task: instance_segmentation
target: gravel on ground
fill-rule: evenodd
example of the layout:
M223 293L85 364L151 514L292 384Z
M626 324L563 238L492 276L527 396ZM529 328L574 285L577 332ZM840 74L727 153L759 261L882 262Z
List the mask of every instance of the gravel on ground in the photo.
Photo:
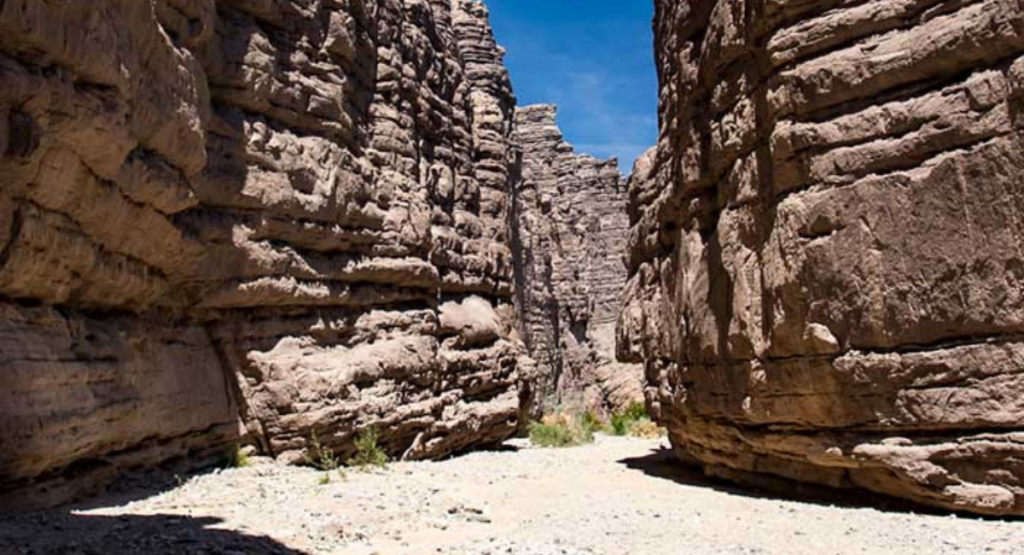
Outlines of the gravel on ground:
M1019 555L1024 553L1024 522L984 519L878 508L872 505L793 500L711 482L676 465L662 440L600 436L594 444L566 449L536 449L520 439L501 450L475 453L439 462L394 463L382 471L331 473L327 484L323 472L256 459L252 466L191 476L160 492L155 481L145 489L125 491L77 507L20 515L0 520L0 555L119 555L123 554L326 555L684 555L778 554L783 555L922 554Z

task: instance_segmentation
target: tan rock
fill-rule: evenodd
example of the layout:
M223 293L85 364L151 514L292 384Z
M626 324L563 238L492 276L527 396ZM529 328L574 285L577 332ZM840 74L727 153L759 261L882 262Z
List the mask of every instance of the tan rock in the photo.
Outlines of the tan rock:
M413 2L346 0L315 6L300 1L124 0L72 3L19 0L0 3L0 359L0 419L7 423L0 432L0 490L36 503L56 502L97 486L120 470L193 454L220 454L235 441L259 446L260 452L299 462L314 433L323 447L347 457L357 431L372 426L391 455L425 459L502 441L515 433L530 391L516 369L521 350L514 329L512 258L508 244L514 96L482 4L473 1Z
M1024 514L1021 372L1019 336L1024 320L1020 247L1024 160L1020 156L1020 59L1024 52L1024 12L1016 1L988 0L944 7L930 1L808 2L710 0L684 3L659 0L655 26L661 78L661 136L658 147L637 169L630 185L630 284L618 331L620 358L645 361L649 407L667 427L680 458L725 478L780 488L792 480L842 488L857 487L940 507L992 514Z
M555 106L540 105L520 108L517 112L515 137L523 151L522 177L513 196L514 220L513 255L516 267L517 303L522 337L538 367L538 410L590 409L605 413L620 410L642 399L642 368L636 364L620 364L615 361L615 324L621 307L626 277L625 257L628 221L626 212L627 190L614 160L604 161L574 152L557 126Z

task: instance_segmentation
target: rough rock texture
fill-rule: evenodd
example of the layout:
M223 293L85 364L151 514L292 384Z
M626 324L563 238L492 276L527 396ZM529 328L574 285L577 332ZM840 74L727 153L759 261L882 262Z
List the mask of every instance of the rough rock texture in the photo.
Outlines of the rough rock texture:
M517 109L515 140L522 152L522 174L513 193L513 252L516 270L516 302L523 339L537 365L537 395L540 408L583 407L598 410L616 410L642 399L642 366L634 364L619 364L615 358L615 327L626 279L625 259L629 222L626 210L627 192L615 160L601 161L587 155L576 155L557 126L555 106L541 105Z
M859 487L936 506L993 514L1024 514L1024 254L1020 249L1024 230L1024 57L1024 7L1016 0L799 0L659 0L655 25L661 81L662 131L658 149L638 165L631 187L630 299L620 321L620 356L645 361L649 400L681 457L718 476L768 485L789 479L837 487Z
M243 436L271 454L296 461L313 435L344 458L356 430L374 425L390 453L408 458L436 456L503 440L515 432L526 388L519 385L508 230L514 97L482 4L466 0L104 0L90 2L0 1L0 411L0 491L28 492L35 500L64 497L118 469L213 453Z

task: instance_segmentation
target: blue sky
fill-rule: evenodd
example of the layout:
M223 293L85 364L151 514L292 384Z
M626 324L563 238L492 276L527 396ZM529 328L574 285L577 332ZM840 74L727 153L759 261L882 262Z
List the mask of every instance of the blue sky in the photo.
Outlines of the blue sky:
M498 42L508 50L506 59L520 105L550 103L559 105L559 122L567 139L578 150L601 158L618 157L621 170L628 174L635 159L657 140L657 80L654 66L651 25L653 2L649 0L484 0L491 12L491 20Z

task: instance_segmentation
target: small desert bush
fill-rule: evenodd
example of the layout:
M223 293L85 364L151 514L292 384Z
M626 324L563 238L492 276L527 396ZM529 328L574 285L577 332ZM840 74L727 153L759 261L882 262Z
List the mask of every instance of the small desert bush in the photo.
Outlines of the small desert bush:
M385 468L389 461L387 453L378 445L378 434L375 428L370 427L364 430L358 435L355 441L357 452L354 456L347 461L348 466L359 469L365 470L373 468Z
M319 470L327 472L337 470L340 466L339 460L333 450L322 445L319 441L316 433L313 431L309 444L303 454L304 459L307 464Z
M319 481L319 485L323 486L329 484L331 480L331 473L336 471L340 479L345 480L346 476L344 470L340 465L339 459L332 449L324 446L320 443L315 431L311 438L309 447L306 448L303 454L306 463L314 468L324 472Z
M656 439L662 437L665 433L665 431L650 419L636 421L630 428L629 435L647 439Z
M532 423L529 430L530 442L539 447L552 448L568 447L594 442L594 432L601 430L603 426L599 419L591 413L576 415L565 412L559 412L542 417L540 422Z
M591 433L606 431L608 425L594 412L589 410L580 415L580 425L585 429L590 430Z
M239 444L233 444L227 451L225 459L225 464L227 468L244 468L250 466L251 462L248 455Z
M661 436L661 430L651 419L648 414L644 405L640 403L634 403L625 410L621 412L613 414L611 421L611 426L613 434L619 436L624 436L629 435L648 438L655 438Z
M573 433L571 429L566 426L554 424L545 424L541 422L536 422L531 424L529 434L531 443L539 447L566 447L580 444L580 442Z

